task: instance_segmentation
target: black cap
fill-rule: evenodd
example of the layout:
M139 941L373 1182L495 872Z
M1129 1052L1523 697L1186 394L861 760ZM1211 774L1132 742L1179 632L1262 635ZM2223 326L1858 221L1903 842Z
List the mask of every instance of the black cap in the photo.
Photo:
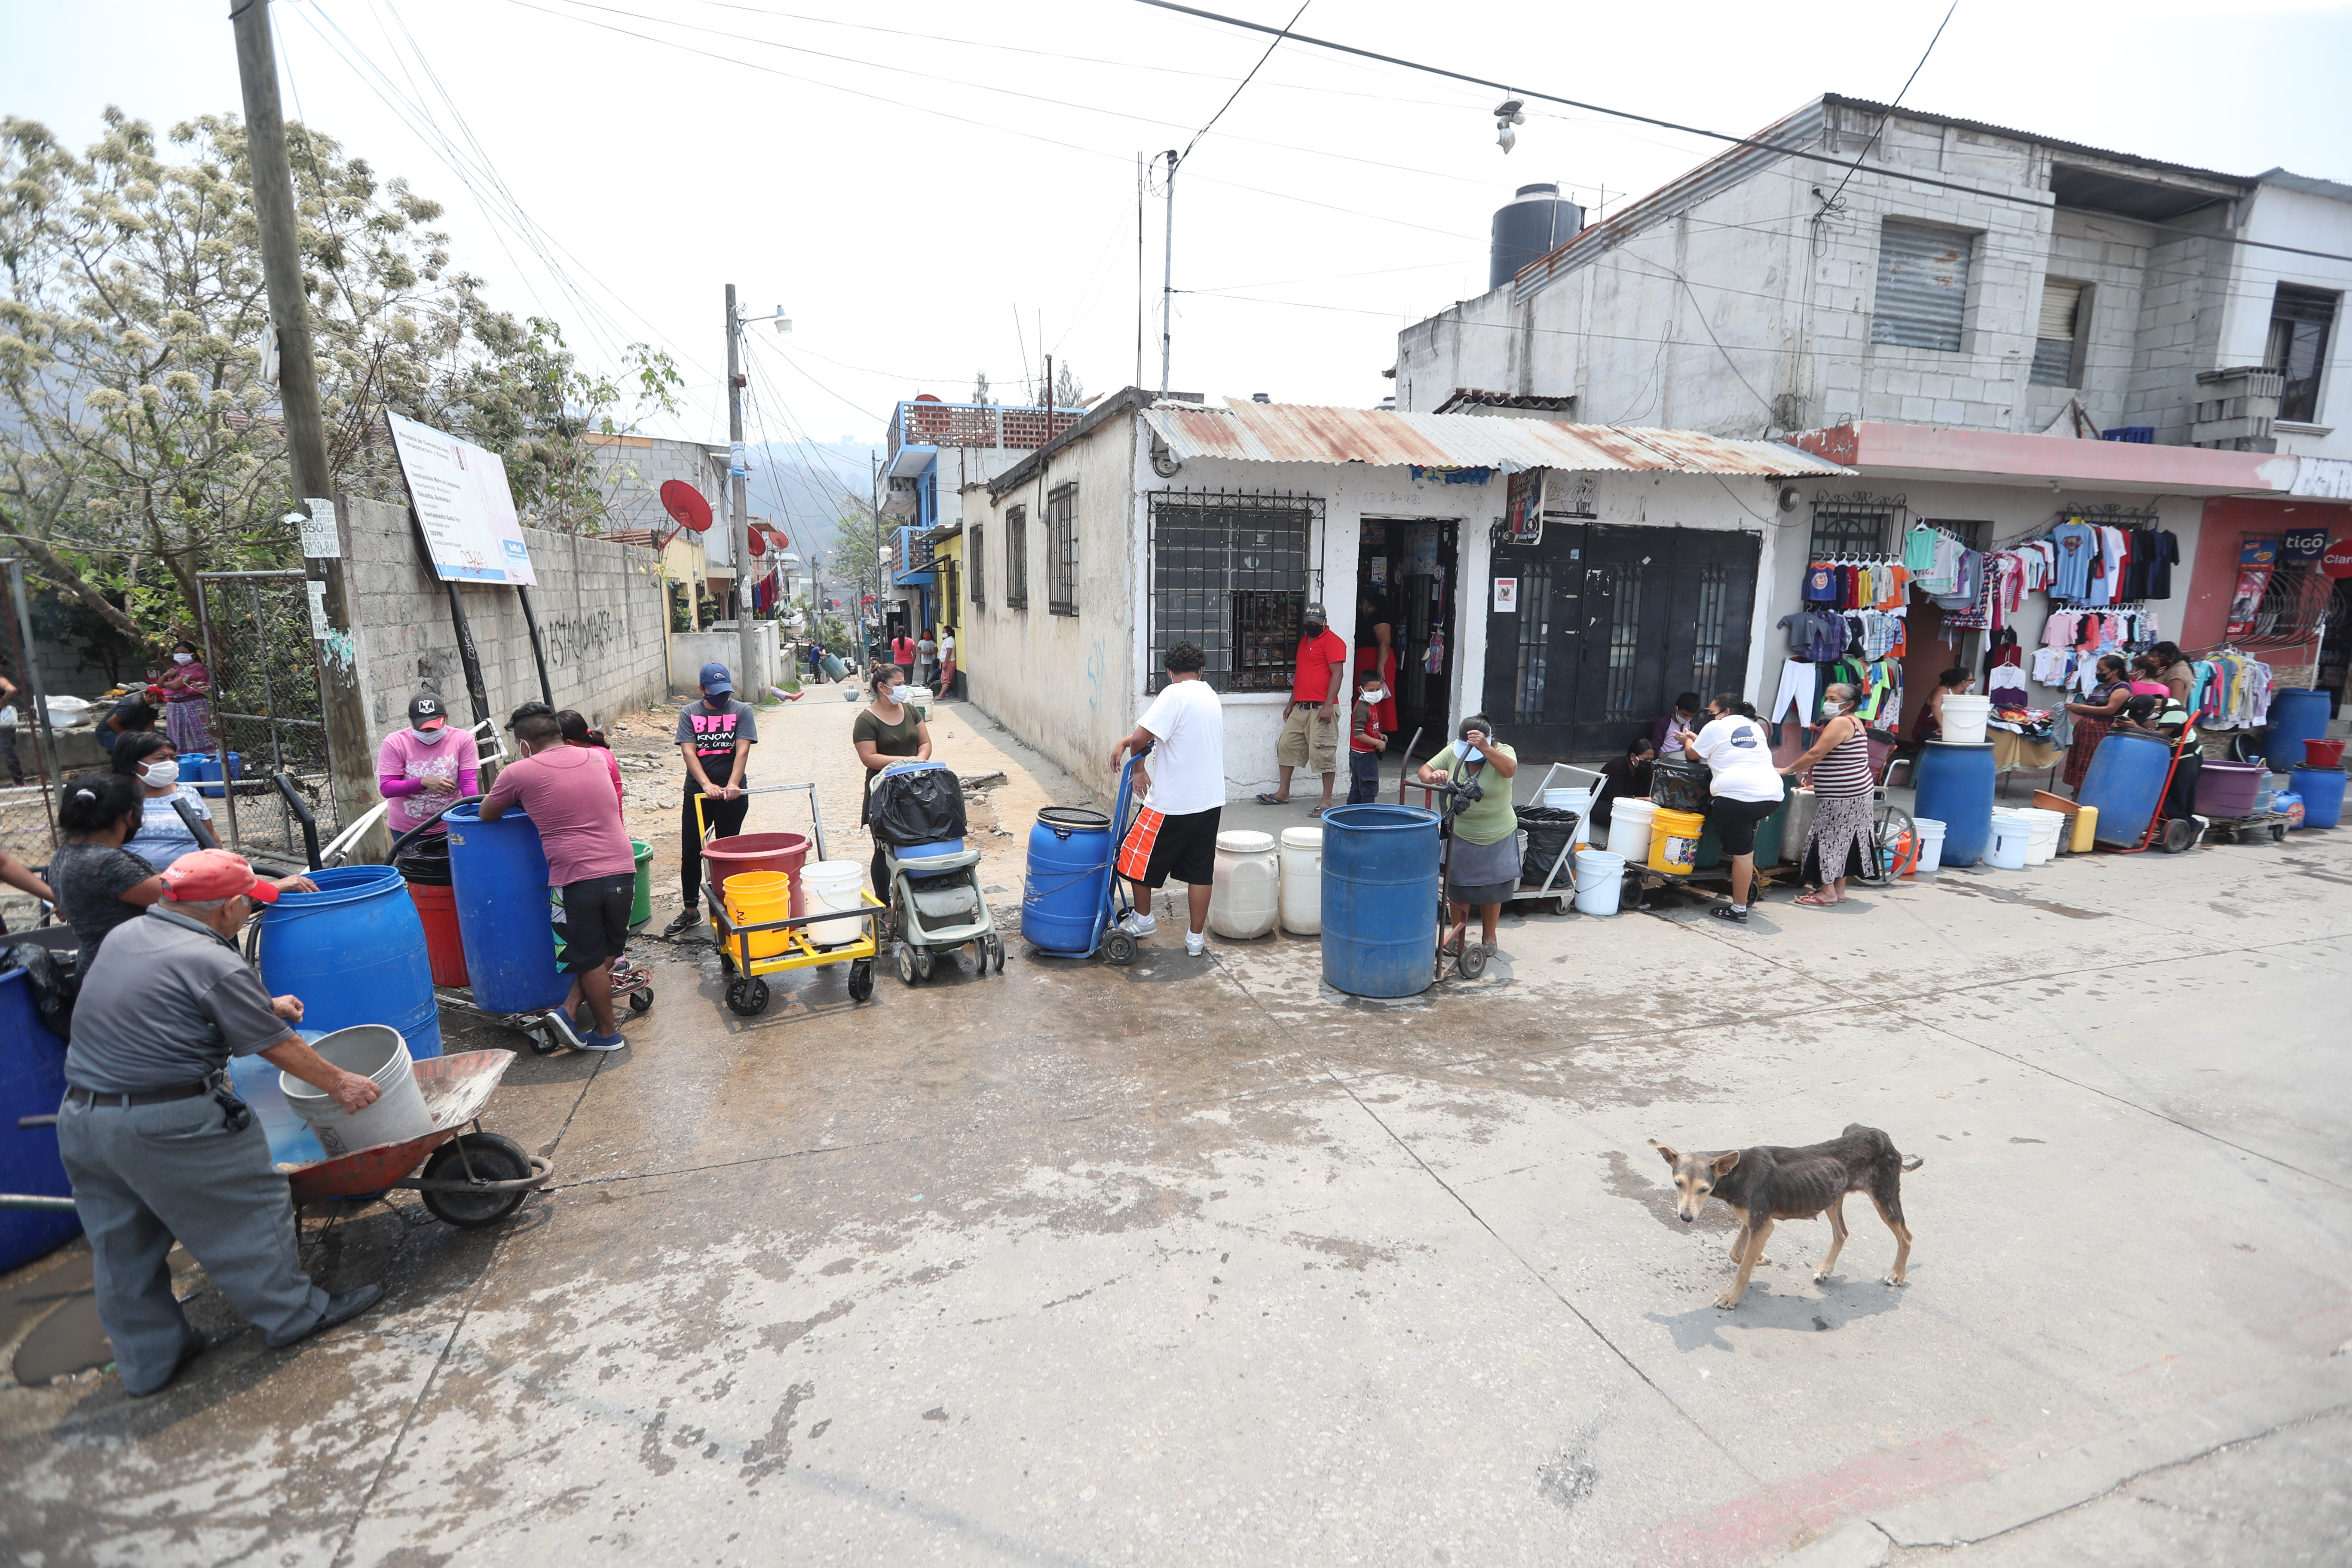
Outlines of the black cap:
M446 723L447 717L446 707L438 697L429 693L421 693L413 699L408 707L408 716L412 728L435 729L442 727Z

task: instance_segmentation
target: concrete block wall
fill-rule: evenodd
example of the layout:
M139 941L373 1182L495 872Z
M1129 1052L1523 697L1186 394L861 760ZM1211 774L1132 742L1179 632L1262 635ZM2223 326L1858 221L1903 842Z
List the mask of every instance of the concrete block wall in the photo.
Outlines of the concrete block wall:
M657 559L650 549L528 528L522 531L540 582L530 593L541 634L556 707L579 710L596 724L667 695L667 616ZM342 502L364 699L372 733L379 737L405 723L406 704L420 689L438 693L460 720L473 719L446 585L434 576L405 504L346 499ZM458 591L480 660L491 716L502 726L512 708L541 696L531 645L515 588L460 584Z

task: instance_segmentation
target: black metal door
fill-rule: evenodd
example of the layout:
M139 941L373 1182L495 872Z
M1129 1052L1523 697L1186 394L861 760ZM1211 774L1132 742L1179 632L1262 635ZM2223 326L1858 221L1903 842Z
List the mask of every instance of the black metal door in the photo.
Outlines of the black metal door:
M1708 695L1744 685L1759 542L1753 534L1718 531L1591 525L1549 527L1538 546L1497 546L1492 575L1518 577L1517 612L1493 613L1490 589L1486 706L1525 757L1600 759L1650 726L1684 689Z

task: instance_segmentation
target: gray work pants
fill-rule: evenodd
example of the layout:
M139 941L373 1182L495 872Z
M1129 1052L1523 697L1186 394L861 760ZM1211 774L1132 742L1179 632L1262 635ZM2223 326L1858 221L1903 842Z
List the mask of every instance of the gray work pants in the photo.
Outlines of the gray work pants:
M126 1389L144 1393L169 1379L191 1329L173 1294L167 1256L175 1238L186 1247L213 1283L276 1347L310 1332L324 1312L328 1295L302 1274L288 1182L274 1167L257 1120L239 1133L227 1131L223 1108L208 1094L176 1101L134 1108L89 1107L68 1099L59 1109L58 1142L93 1257L98 1308Z

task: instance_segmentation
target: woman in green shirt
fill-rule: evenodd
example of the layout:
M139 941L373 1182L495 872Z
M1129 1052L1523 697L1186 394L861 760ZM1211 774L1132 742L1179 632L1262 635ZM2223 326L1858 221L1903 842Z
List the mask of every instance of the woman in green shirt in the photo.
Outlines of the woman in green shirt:
M1482 800L1462 806L1454 816L1446 889L1454 923L1444 951L1458 954L1465 939L1470 910L1475 907L1481 921L1483 945L1489 955L1495 951L1500 906L1516 889L1520 879L1520 857L1511 782L1517 769L1515 749L1494 740L1491 720L1480 713L1464 721L1460 739L1434 756L1419 770L1423 784L1436 784L1477 780L1485 793Z
M853 722L853 743L866 772L861 805L861 825L867 819L873 779L888 766L908 760L929 760L931 747L927 725L918 713L905 704L907 675L903 668L885 664L872 668L867 679L873 700ZM884 849L877 842L869 868L876 896L888 905L891 896Z

